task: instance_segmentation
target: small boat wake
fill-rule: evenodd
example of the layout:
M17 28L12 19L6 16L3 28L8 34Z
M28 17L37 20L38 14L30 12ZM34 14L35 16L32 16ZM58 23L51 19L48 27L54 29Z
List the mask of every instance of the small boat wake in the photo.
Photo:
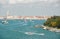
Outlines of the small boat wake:
M40 33L30 32L25 32L25 34L30 35L46 35L44 33Z
M39 35L44 36L46 34L42 33L30 32L18 31L18 32L28 35ZM16 31L17 31L17 30L16 29Z

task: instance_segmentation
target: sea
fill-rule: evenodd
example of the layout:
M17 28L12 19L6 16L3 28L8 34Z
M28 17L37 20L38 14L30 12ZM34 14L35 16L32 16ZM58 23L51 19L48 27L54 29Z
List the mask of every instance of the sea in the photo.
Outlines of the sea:
M12 20L7 20L8 23L7 24L3 24L2 21L4 20L0 20L0 39L60 39L60 33L53 32L46 30L43 29L39 27L34 27L36 26L40 26L44 24L45 21L46 23L46 20L30 20L32 19L27 20L21 19L17 20L19 19L16 19Z

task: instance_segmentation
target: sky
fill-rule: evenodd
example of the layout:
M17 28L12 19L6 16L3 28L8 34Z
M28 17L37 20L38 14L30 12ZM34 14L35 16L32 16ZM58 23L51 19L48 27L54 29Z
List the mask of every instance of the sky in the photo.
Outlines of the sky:
M60 17L60 0L0 0L0 16L2 16L6 15L7 11L9 11L9 14L12 15L27 16L46 16L59 15Z

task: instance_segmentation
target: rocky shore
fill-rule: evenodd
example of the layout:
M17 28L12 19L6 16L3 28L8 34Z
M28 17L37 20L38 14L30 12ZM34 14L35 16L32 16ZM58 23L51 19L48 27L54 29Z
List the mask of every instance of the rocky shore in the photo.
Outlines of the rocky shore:
M35 28L43 28L44 30L48 30L54 32L60 32L60 29L51 27L45 26L41 25L43 26L36 25Z
M46 26L42 26L43 29L55 32L60 32L60 29L51 27Z

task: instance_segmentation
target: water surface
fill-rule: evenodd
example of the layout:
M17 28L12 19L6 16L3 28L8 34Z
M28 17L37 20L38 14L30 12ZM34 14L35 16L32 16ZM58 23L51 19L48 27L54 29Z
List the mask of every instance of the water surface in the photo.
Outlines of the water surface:
M43 25L43 23L47 20L8 20L8 24L2 24L1 20L2 21L1 19L0 22L0 39L60 39L60 33L52 32L51 32L47 30L43 30L42 28L36 28L33 26L38 25ZM25 32L29 32L33 33L30 35L30 33L28 33L28 34ZM42 34L44 35L39 35Z

